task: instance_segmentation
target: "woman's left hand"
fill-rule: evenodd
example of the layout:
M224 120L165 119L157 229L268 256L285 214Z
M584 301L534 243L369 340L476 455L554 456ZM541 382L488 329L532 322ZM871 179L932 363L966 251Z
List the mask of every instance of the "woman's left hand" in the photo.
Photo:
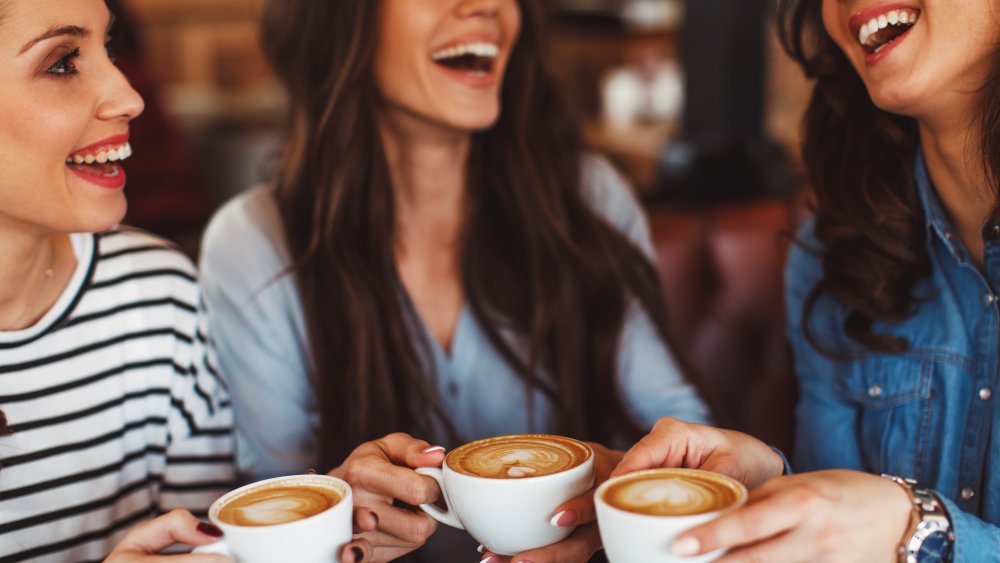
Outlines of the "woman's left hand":
M115 548L104 563L138 563L146 561L161 561L162 557L156 554L177 543L195 546L205 545L217 541L222 535L222 531L210 524L204 523L195 518L190 512L178 509L152 520L135 526ZM231 562L230 558L216 554L188 554L173 556L169 560L186 563L220 563Z
M551 525L562 527L579 526L565 540L552 545L520 553L512 557L501 556L484 550L482 562L493 563L578 563L587 562L602 545L595 521L594 490L607 480L625 452L608 449L597 443L587 443L595 452L594 466L595 478L594 487L582 495L565 503L556 509L550 521Z
M888 563L897 561L897 549L908 526L913 506L903 488L888 479L858 471L830 470L775 478L753 490L746 505L713 521L681 534L673 543L674 554L692 556L724 548L731 550L716 563L748 563L761 561L863 563Z

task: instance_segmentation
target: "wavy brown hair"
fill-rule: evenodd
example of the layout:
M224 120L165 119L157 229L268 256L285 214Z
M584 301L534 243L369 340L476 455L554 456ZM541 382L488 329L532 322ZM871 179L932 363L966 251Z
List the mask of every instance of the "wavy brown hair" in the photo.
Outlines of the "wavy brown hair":
M933 271L927 249L925 216L915 182L913 166L920 139L915 120L885 112L875 106L857 72L823 27L821 0L779 0L777 15L781 40L787 52L816 83L804 120L803 160L816 198L814 234L822 246L823 277L807 297L801 319L811 341L820 350L825 350L809 331L807 320L819 298L826 293L847 309L843 330L854 341L871 350L902 354L909 348L907 340L874 330L875 323L898 323L912 316L919 301L913 292L916 284ZM994 192L998 192L1000 168L1000 49L997 50L990 79L981 90L977 126L981 128L982 159Z
M321 410L323 463L337 464L359 443L398 430L427 435L435 428L450 428L430 371L429 341L421 334L420 323L401 283L394 259L394 201L386 155L376 123L380 100L371 68L379 37L379 2L374 0L271 0L264 7L262 40L265 52L289 92L293 109L291 132L276 191L309 332L313 378ZM493 128L474 135L467 168L468 214L460 256L461 280L470 308L492 343L530 389L540 389L555 401L562 434L604 442L616 433L638 434L614 386L617 348L629 299L634 297L650 314L665 341L667 321L656 271L640 250L595 213L581 193L582 142L575 122L543 61L542 8L537 0L521 0L522 31L510 59L502 93L502 114Z

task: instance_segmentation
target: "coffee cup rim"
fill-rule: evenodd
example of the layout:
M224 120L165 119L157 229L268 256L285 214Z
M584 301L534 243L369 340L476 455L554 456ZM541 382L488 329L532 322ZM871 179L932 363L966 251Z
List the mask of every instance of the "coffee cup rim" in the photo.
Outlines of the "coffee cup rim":
M285 528L302 525L331 511L336 510L342 505L346 503L353 505L353 495L350 485L342 479L333 476L320 474L293 474L265 479L248 483L230 491L221 496L213 502L209 509L209 519L219 527L243 530ZM225 503L258 488L267 488L275 483L290 480L309 481L301 484L307 485L311 482L325 482L326 485L335 484L335 488L342 496L339 502L328 508L310 516L289 522L262 526L251 526L226 522L218 518L218 514Z
M732 511L746 503L749 493L745 485L736 479L726 475L706 470L690 468L655 468L631 472L608 479L597 488L594 494L595 503L615 513L639 519L673 519L693 517L712 517ZM687 514L663 515L641 513L623 509L613 505L605 500L604 493L613 484L627 479L647 475L661 474L668 472L674 473L678 472L692 474L708 474L736 485L740 493L739 497L732 503L725 507L712 511Z
M596 454L592 447L580 440L573 438L552 434L530 433L499 435L470 441L448 452L442 464L442 469L458 477L477 480L484 480L501 483L524 483L529 482L536 483L562 476L588 466L592 467ZM451 454L464 446L477 443L508 438L531 438L534 437L554 437L574 442L582 446L587 452L587 457L580 464L558 472L545 475L512 479L474 475L458 471L449 465L448 459Z

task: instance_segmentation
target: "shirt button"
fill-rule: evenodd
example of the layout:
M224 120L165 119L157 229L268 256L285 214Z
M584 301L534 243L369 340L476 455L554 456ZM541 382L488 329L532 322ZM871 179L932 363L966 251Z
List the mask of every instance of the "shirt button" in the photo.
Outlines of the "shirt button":
M966 487L961 490L961 498L964 500L970 500L975 496L975 492L973 488L969 487Z
M882 395L882 389L880 385L876 384L872 384L868 389L868 395L872 398L876 398Z
M993 305L997 300L997 296L991 293L989 293L985 295L984 300L987 305Z
M990 399L992 395L992 391L989 387L984 387L979 390L978 395L982 401L986 401Z
M943 234L947 241L948 240L952 240L954 236L952 232L951 231L947 231Z

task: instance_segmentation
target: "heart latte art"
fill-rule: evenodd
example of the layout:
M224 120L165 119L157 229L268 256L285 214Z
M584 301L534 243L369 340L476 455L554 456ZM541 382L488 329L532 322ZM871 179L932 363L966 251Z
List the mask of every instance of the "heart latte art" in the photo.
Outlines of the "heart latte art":
M604 491L603 499L610 505L620 509L641 514L663 516L689 515L713 512L730 506L742 498L742 490L727 479L703 472L691 473L680 470L660 470L653 472L644 472L631 477L626 477L611 485Z
M581 443L571 439L548 435L513 435L486 439L464 445L451 452L447 458L447 465L456 472L473 476L503 479L516 479L545 476L563 471L577 466L590 458L591 450Z
M253 490L232 499L219 510L218 517L221 521L231 524L245 526L267 526L281 524L303 519L324 511L335 505L341 500L341 496L334 490L320 487L301 485L293 486L277 485Z

